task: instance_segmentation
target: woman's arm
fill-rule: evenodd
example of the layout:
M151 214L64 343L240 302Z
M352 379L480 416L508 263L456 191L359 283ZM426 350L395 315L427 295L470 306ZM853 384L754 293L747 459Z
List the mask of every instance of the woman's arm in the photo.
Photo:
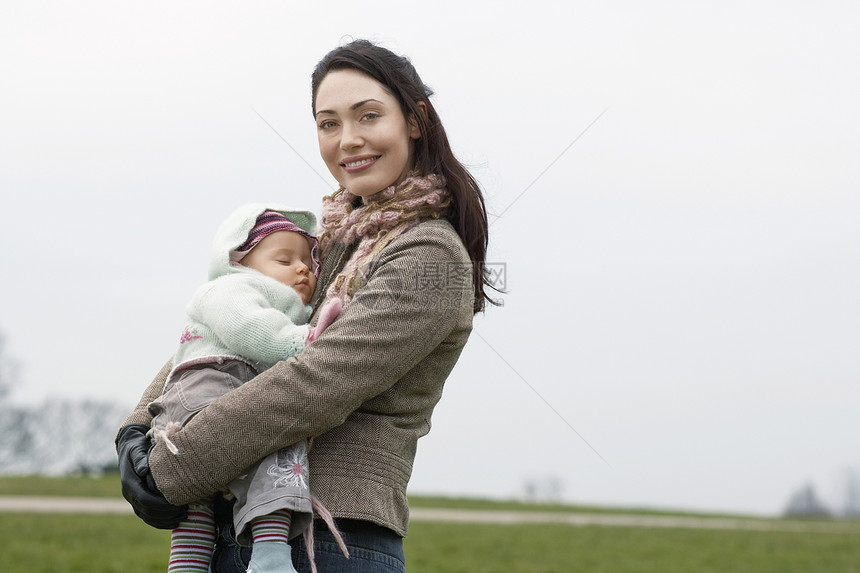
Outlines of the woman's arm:
M151 441L147 435L152 419L147 407L150 402L160 395L166 379L172 368L172 361L168 361L145 391L138 404L119 429L115 441L117 449L119 470L123 497L130 503L136 514L151 526L163 529L174 529L186 516L186 508L172 505L156 490L148 463Z
M469 258L456 234L438 225L420 225L391 242L381 252L366 285L360 289L338 318L315 343L310 345L300 354L279 364L212 403L172 438L181 454L173 456L160 444L153 449L149 460L156 483L169 501L180 504L211 495L243 472L245 468L276 449L339 426L360 404L390 388L415 365L429 354L456 328L461 327L466 312L470 321L473 293L470 279L458 288L437 289L427 284L428 270L468 264Z
M156 375L154 379L144 392L137 405L123 423L120 429L130 424L144 424L149 426L152 420L152 416L147 409L148 404L160 396L163 390L167 377L173 367L172 360L169 360Z

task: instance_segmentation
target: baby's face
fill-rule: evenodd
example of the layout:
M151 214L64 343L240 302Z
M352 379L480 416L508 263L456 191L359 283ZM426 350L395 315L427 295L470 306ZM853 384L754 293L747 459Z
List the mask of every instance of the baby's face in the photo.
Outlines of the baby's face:
M305 304L309 304L314 292L317 281L313 271L314 263L306 237L297 232L289 231L278 231L265 237L240 261L242 265L253 269L282 283L295 289Z

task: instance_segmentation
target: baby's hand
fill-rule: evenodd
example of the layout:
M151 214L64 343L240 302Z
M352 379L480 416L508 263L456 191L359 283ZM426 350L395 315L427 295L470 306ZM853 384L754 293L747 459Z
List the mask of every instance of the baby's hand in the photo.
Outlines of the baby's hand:
M309 344L318 338L322 333L339 315L342 309L342 301L338 298L333 298L326 302L322 308L316 326L311 327L306 343Z

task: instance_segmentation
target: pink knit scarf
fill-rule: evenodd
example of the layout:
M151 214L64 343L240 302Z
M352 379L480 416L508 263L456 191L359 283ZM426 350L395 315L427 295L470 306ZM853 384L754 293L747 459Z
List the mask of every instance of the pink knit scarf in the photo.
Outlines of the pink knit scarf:
M445 178L437 175L409 177L397 186L392 186L363 199L363 206L352 208L357 196L343 188L323 199L321 225L324 231L320 239L322 258L328 256L333 241L349 245L360 239L359 245L327 291L327 298L339 297L345 305L364 283L367 268L381 249L396 237L425 219L444 217L451 202L450 194L445 187Z

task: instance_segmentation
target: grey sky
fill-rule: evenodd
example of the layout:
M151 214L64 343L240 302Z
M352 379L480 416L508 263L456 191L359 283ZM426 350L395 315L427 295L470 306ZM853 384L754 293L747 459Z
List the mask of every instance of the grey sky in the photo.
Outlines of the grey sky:
M210 238L220 220L241 202L273 199L316 210L333 182L318 154L309 100L309 73L318 59L347 36L368 37L412 58L434 97L456 151L485 186L492 216L490 260L506 264L508 293L503 306L475 319L475 333L448 383L430 435L420 442L413 491L498 496L518 495L527 479L561 478L569 501L776 513L794 489L811 479L829 496L843 467L857 466L860 280L860 76L860 7L854 2L600 2L442 2L421 8L399 2L329 3L315 9L284 2L58 3L38 1L0 6L0 263L0 327L26 370L15 400L32 404L53 396L99 396L132 404L173 349L185 302L204 276ZM578 135L604 111L599 120L559 158Z

